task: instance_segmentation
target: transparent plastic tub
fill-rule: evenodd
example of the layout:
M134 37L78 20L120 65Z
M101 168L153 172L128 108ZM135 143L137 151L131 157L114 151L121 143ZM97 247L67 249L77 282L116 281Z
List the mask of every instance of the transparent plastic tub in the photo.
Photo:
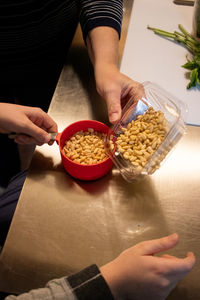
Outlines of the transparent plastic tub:
M136 103L133 99L130 99L123 110L121 120L111 128L106 139L106 145L111 158L121 173L125 180L132 182L144 177L145 175L152 174L157 170L180 139L186 131L186 128L184 120L187 115L187 108L184 103L154 83L148 82L144 82L143 84L145 96ZM147 117L150 106L154 114L151 121L156 124L151 126L144 121L140 121ZM142 126L137 131L134 127L137 122L137 126ZM161 132L162 138L153 131ZM122 146L127 149L125 150L121 147L122 141L125 146ZM153 122L157 120L162 123ZM136 122L139 118L140 120Z

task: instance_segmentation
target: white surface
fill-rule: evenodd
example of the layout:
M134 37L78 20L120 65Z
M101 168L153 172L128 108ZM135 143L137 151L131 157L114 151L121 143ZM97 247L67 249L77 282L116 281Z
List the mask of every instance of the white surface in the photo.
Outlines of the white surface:
M121 65L121 71L133 79L140 82L151 81L156 83L169 92L187 104L189 110L186 122L189 124L200 125L200 88L193 88L187 91L186 87L189 81L187 78L187 70L181 67L186 61L186 55L188 52L184 47L155 34L152 30L147 29L147 25L165 30L171 32L178 30L178 24L182 24L190 33L192 30L192 25L193 7L187 6L175 5L172 0L134 0L132 12L124 52Z

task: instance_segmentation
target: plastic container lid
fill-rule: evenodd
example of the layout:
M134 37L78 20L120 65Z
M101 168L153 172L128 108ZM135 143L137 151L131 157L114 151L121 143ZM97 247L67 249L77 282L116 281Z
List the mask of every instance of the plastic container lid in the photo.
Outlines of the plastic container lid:
M143 84L145 96L136 103L133 98L128 101L122 112L121 120L111 128L106 139L106 145L110 156L114 163L120 171L125 180L131 182L143 177L148 174L152 174L160 167L160 163L164 161L166 157L171 150L177 143L186 131L184 120L187 113L187 108L184 103L154 83L148 82L144 82Z

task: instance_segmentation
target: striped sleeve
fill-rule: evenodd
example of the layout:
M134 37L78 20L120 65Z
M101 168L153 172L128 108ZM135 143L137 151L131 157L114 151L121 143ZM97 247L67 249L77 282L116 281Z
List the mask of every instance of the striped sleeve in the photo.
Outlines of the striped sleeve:
M87 35L90 30L96 27L101 26L108 26L114 28L118 33L120 39L121 31L121 26L123 14L123 0L108 0L110 1L100 0L96 1L92 0L81 0L80 18L80 22L82 29L84 40L86 40Z

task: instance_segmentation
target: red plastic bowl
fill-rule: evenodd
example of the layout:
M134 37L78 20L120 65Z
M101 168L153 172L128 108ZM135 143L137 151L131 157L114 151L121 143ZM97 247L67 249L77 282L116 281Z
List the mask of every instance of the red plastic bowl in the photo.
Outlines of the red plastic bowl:
M109 127L103 123L93 120L82 120L71 124L63 130L63 132L57 134L56 140L59 146L60 151L63 165L66 171L72 176L78 179L83 180L95 180L107 174L111 170L113 163L109 157L100 163L95 164L91 165L83 165L75 162L69 159L63 152L63 148L65 144L66 140L69 140L71 136L81 130L86 131L90 128L93 128L95 131L103 133L108 133Z

